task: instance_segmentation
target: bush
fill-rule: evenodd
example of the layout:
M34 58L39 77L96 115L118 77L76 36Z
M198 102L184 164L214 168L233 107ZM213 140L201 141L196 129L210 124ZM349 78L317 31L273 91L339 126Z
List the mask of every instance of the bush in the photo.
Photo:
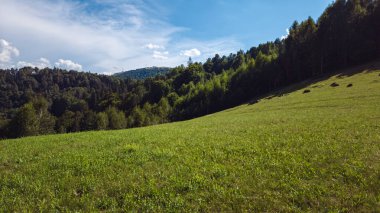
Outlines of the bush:
M111 107L107 109L106 112L108 116L109 124L109 128L112 129L122 129L127 127L127 122L125 116L123 112L118 110L114 107Z

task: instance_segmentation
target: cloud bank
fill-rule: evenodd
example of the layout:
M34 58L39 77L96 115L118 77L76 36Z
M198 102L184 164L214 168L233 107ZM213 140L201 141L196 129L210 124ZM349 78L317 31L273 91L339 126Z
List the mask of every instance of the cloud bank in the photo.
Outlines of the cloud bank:
M40 69L46 68L47 67L51 67L50 61L48 59L44 58L40 58L38 61L34 62L29 62L21 61L17 62L17 66L16 66L17 68L28 67L36 67Z
M111 73L148 66L174 66L186 63L188 57L194 57L198 60L204 60L208 57L212 57L215 53L228 54L239 49L242 45L233 38L220 38L212 40L196 40L182 37L180 33L186 30L180 26L175 26L160 18L160 8L156 8L141 1L119 0L100 1L96 0L83 1L65 0L2 0L0 10L0 30L0 67L18 67L22 65L32 65L37 67L50 66L59 66L63 68L91 71L101 73Z
M81 71L82 69L82 65L81 65L70 60L59 59L58 62L55 63L56 66L60 68L70 70L74 70Z

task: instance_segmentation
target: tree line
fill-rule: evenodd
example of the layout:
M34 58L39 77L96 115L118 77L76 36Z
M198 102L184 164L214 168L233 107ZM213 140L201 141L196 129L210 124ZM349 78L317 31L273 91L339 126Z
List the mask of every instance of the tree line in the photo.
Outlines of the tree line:
M226 56L216 55L203 63L189 61L187 66L182 65L174 68L164 75L142 80L124 79L88 73L45 68L41 69L27 67L20 69L0 70L0 138L95 130L119 129L144 126L193 118L211 113L237 105L276 89L339 69L377 59L380 55L380 5L378 0L337 0L329 5L317 21L310 18L300 23L294 22L289 29L289 35L284 39L280 39L253 47L247 51L242 51Z
M171 69L168 67L145 67L147 68L143 68L132 70L122 72L113 74L113 76L124 79L130 78L132 79L143 80L147 78L154 77L160 75L165 75Z

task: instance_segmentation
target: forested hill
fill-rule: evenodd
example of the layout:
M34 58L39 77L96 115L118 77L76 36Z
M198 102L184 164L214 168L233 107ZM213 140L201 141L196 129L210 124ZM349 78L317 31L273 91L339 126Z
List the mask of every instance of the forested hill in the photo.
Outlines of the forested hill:
M149 125L197 117L237 105L276 89L311 78L317 77L336 70L380 58L380 8L379 1L367 0L337 0L328 7L317 21L310 18L300 23L295 22L290 26L288 38L282 40L278 39L252 48L247 51L242 51L226 56L215 55L204 63L190 63L186 66L179 66L170 70L166 75L140 81L128 79L124 80L100 75L52 69L42 69L25 68L18 70L0 70L0 112L0 137L16 137L57 132L71 132L98 129L116 129Z
M147 78L155 77L159 75L164 75L168 73L170 69L171 68L165 67L149 67L145 68L142 68L134 70L126 71L114 74L113 76L124 79L130 78L132 79L143 80Z

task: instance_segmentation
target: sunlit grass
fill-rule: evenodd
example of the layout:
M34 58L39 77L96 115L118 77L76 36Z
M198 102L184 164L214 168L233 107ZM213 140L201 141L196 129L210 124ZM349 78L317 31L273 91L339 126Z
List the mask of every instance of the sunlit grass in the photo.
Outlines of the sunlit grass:
M291 92L264 99L255 104L247 104L218 113L189 121L129 130L89 132L46 136L0 141L0 211L101 211L139 210L148 211L316 211L380 211L380 71L364 71L350 76L334 76ZM329 86L334 82L339 83L338 87ZM311 93L303 94L304 89L309 89Z

